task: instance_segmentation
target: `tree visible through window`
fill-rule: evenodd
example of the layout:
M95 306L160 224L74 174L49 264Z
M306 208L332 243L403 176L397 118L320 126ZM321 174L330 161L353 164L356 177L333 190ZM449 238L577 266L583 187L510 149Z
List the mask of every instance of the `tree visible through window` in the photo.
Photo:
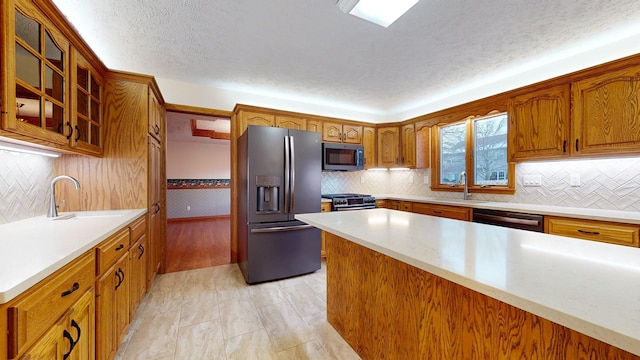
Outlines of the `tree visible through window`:
M507 148L507 114L501 114L501 115L480 119L474 121L474 184L479 185L507 185L508 181Z

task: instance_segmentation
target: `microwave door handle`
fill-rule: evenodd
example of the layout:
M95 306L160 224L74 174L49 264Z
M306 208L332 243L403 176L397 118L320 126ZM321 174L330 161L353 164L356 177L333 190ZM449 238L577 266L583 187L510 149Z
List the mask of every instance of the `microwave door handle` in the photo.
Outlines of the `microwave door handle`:
M284 139L285 156L284 179L284 213L287 214L290 212L288 206L290 201L289 199L290 165L290 150L289 145L288 136L285 136Z
M290 147L290 161L291 165L290 166L291 170L290 179L290 198L289 211L294 214L294 208L295 186L295 177L296 173L295 164L295 154L294 137L289 135Z

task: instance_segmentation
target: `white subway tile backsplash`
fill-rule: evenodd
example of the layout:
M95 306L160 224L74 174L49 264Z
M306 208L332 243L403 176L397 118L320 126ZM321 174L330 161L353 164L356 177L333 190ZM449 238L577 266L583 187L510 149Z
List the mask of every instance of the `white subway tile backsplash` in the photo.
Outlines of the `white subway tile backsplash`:
M46 214L49 197L49 185L54 175L54 159L38 155L23 154L0 150L0 224L21 220L27 218Z
M523 163L516 165L516 191L515 195L473 194L472 198L476 200L520 203L633 211L640 211L640 158L618 158L614 159L582 160ZM459 199L463 196L459 193L445 192L431 192L429 185L415 180L412 185L407 179L411 176L418 180L430 175L430 169L414 170L393 172L389 171L327 172L322 173L322 193L331 193L350 192L382 194L414 195L447 199ZM541 187L523 187L523 179L524 175L539 175L541 179ZM570 187L570 174L580 174L581 187ZM360 176L365 176L365 184L360 184Z

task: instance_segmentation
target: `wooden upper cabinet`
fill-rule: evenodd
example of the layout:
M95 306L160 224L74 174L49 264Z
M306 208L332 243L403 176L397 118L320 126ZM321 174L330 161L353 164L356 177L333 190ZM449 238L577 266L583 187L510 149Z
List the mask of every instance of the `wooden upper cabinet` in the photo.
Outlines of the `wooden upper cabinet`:
M400 129L397 127L382 127L377 129L378 151L378 161L377 165L383 167L389 167L398 166L400 159L399 149Z
M275 126L278 127L299 130L307 130L307 121L306 119L288 116L284 116L276 115L275 120Z
M366 125L363 129L362 141L364 149L364 168L367 169L371 168L376 167L376 129L373 127L368 127Z
M403 166L412 168L416 166L416 140L414 124L412 123L410 124L406 124L401 127L401 148L402 156L401 161Z
M431 126L431 122L423 121L415 123L415 136L416 168L430 168L430 154Z
M104 86L103 77L89 63L79 52L72 49L71 64L72 62L72 76L74 87L71 91L72 110L71 113L72 123L69 130L71 131L71 146L81 149L87 152L98 154L102 154L102 136L103 132L102 109L102 94Z
M8 76L4 80L3 103L7 104L3 110L7 112L2 125L2 129L37 140L42 144L56 144L60 147L68 147L70 142L69 98L68 94L69 84L69 42L29 0L15 0L15 10L6 9L5 20L7 25L3 30L8 30L4 37L2 72Z
M362 131L363 127L359 125L346 124L330 122L325 121L322 125L322 141L331 142L337 142L355 144L362 144Z
M535 159L536 160L562 157L570 154L569 146L570 138L569 130L570 108L570 95L569 84L561 85L528 93L510 98L508 104L508 111L509 127L508 131L509 151L509 157L512 162Z
M151 87L149 87L148 92L148 97L149 101L148 110L149 111L148 118L148 133L152 136L157 140L162 143L164 121L163 120L163 109L153 91Z
M571 88L573 101L572 118L572 129L573 139L571 149L573 155L584 156L622 154L640 154L640 67L636 66L585 79L581 81L573 83Z
M248 125L265 126L275 126L275 115L271 114L264 113L252 112L241 110L239 116L239 130L236 136L241 136L246 129Z
M310 131L321 133L322 133L322 125L320 121L318 120L307 120L307 130Z

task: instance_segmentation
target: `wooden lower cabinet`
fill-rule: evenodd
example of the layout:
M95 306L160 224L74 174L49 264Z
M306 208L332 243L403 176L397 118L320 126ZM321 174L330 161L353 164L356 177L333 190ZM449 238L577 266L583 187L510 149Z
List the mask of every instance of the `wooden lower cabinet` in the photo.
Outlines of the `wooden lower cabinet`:
M322 258L326 258L325 242L325 232L321 230L321 256ZM322 202L321 205L321 212L330 212L332 203L330 202Z
M146 234L143 234L131 248L129 255L130 277L130 300L129 322L131 322L136 311L140 303L146 292L146 279L147 259L147 255L146 251L147 247L147 241Z
M117 351L117 347L124 335L129 323L129 288L130 276L128 272L129 253L127 252L107 271L96 281L96 331L97 335L96 348L96 358L99 360L112 359Z
M425 203L413 203L412 212L421 214L441 217L459 220L467 221L471 221L472 208L455 206L435 204Z
M609 243L636 247L640 247L639 237L640 229L640 225L618 223L599 221L561 217L545 216L545 232L551 234Z

